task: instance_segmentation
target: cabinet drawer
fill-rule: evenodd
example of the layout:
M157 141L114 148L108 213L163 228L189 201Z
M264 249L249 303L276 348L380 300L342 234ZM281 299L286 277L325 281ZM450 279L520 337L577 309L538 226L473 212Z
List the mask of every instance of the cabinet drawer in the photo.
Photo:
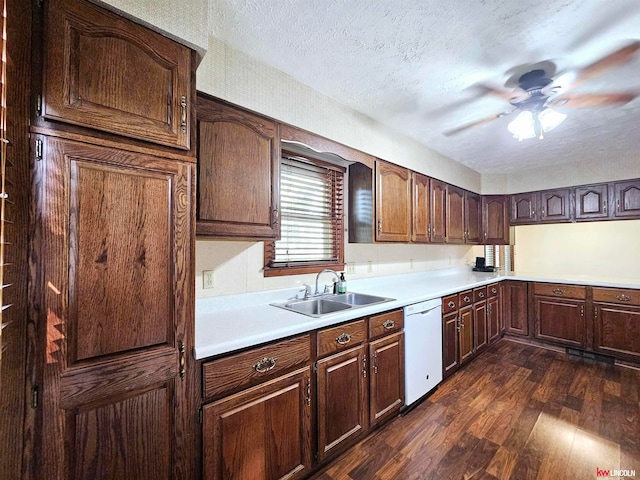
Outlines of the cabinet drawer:
M341 350L353 347L363 342L366 336L366 331L365 320L364 319L334 327L318 331L318 345L317 354L319 358Z
M474 303L480 302L486 300L487 298L487 288L485 287L481 287L473 290L473 299Z
M211 398L239 390L248 386L255 385L280 375L281 373L298 365L302 365L311 361L310 335L304 335L299 337L293 338L208 362L203 364L203 392L204 398Z
M443 302L442 309L443 315L449 313L453 312L458 310L459 304L459 298L458 294L454 294L443 298Z
M473 294L472 290L467 290L469 291L460 292L459 296L460 298L460 308L470 305L473 303Z
M495 283L497 284L492 284L487 286L487 298L491 298L496 296L500 293L500 288L499 284Z
M386 312L382 314L371 316L369 322L369 338L373 339L374 338L388 334L397 332L403 330L403 310L396 310L394 311Z
M543 295L563 298L586 299L586 287L582 286L560 284L548 283L540 283L536 282L534 285L534 295Z
M640 305L640 290L624 289L601 288L593 287L593 301L623 304L636 305Z

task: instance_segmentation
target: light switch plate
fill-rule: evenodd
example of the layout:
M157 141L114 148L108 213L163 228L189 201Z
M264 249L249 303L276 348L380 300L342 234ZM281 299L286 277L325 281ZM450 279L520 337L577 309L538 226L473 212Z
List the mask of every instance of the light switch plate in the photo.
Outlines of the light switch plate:
M349 274L355 274L356 272L356 266L355 262L348 262L346 265L346 273Z
M210 289L214 287L213 275L214 271L212 270L204 270L203 273L203 288L206 289Z

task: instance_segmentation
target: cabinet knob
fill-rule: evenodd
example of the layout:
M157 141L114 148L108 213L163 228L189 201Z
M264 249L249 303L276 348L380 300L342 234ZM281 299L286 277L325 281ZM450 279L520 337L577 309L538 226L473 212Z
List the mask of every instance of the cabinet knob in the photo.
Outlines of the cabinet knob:
M617 295L616 297L619 301L626 302L630 301L630 297L624 294L619 294L621 295Z
M253 367L256 372L260 373L264 373L269 371L273 369L276 365L276 360L272 357L265 357L256 363Z
M497 293L497 289L496 288L492 288L491 291L494 295L495 294Z
M468 302L470 301L470 297L468 296L466 296L463 298L464 302Z
M453 301L449 301L451 302L448 302L447 306L449 307L447 308L453 309L455 307L455 303Z
M478 298L484 298L485 296L484 292L480 292L478 296L480 297Z
M395 325L395 324L394 320L388 319L390 320L386 320L383 324L383 327L388 330L388 329L392 329Z
M343 333L336 338L336 342L341 345L345 345L349 343L351 339L351 336L347 333Z
M553 293L557 295L563 295L564 293L565 292L561 289L557 288L551 291L553 292Z

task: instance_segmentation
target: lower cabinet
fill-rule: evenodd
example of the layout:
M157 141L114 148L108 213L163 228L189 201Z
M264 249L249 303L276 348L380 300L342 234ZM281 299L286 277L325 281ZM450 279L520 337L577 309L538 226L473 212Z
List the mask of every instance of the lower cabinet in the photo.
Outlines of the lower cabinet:
M263 384L207 405L203 407L203 478L207 480L230 479L261 479L300 478L309 473L311 468L311 367L307 366Z
M528 282L520 281L505 281L503 287L503 310L502 308L505 333L527 336L529 335L528 320Z
M640 290L601 288L593 287L594 351L630 361L640 362Z
M499 339L502 331L501 322L500 284L498 284L487 285L487 294L488 298L487 303L487 331L488 341L490 344Z
M404 332L399 332L369 343L370 375L370 424L373 426L381 422L390 416L397 414L398 410L404 405Z
M460 309L459 314L459 323L460 327L459 334L459 363L462 365L473 357L474 353L474 327L473 306L469 305Z
M562 345L584 349L586 345L586 323L585 319L586 287L582 286L575 286L536 282L533 286L534 292L534 329L533 336L538 339Z
M318 460L322 461L352 439L362 434L368 427L368 394L366 372L366 351L364 346L359 346L318 361L317 366L318 418Z

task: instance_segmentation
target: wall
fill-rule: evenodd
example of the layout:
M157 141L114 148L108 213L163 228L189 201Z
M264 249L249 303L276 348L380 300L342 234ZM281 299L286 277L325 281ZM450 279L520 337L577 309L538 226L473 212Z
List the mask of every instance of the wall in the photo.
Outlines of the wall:
M640 238L640 220L594 222L520 226L515 227L515 271L548 274L571 275L590 275L613 279L637 279L640 271L640 250L637 239Z
M433 151L336 102L325 95L298 82L291 77L223 44L210 36L207 53L197 71L197 86L199 90L382 158L474 191L480 191L481 181L479 173ZM291 287L315 282L315 275L304 275L264 278L262 273L263 261L263 244L259 242L214 241L197 239L196 244L196 298L202 297ZM439 269L466 265L472 255L468 246L395 245L357 245L347 244L345 248L345 261L355 263L355 273L346 275L348 279ZM214 270L214 288L203 290L202 270Z

